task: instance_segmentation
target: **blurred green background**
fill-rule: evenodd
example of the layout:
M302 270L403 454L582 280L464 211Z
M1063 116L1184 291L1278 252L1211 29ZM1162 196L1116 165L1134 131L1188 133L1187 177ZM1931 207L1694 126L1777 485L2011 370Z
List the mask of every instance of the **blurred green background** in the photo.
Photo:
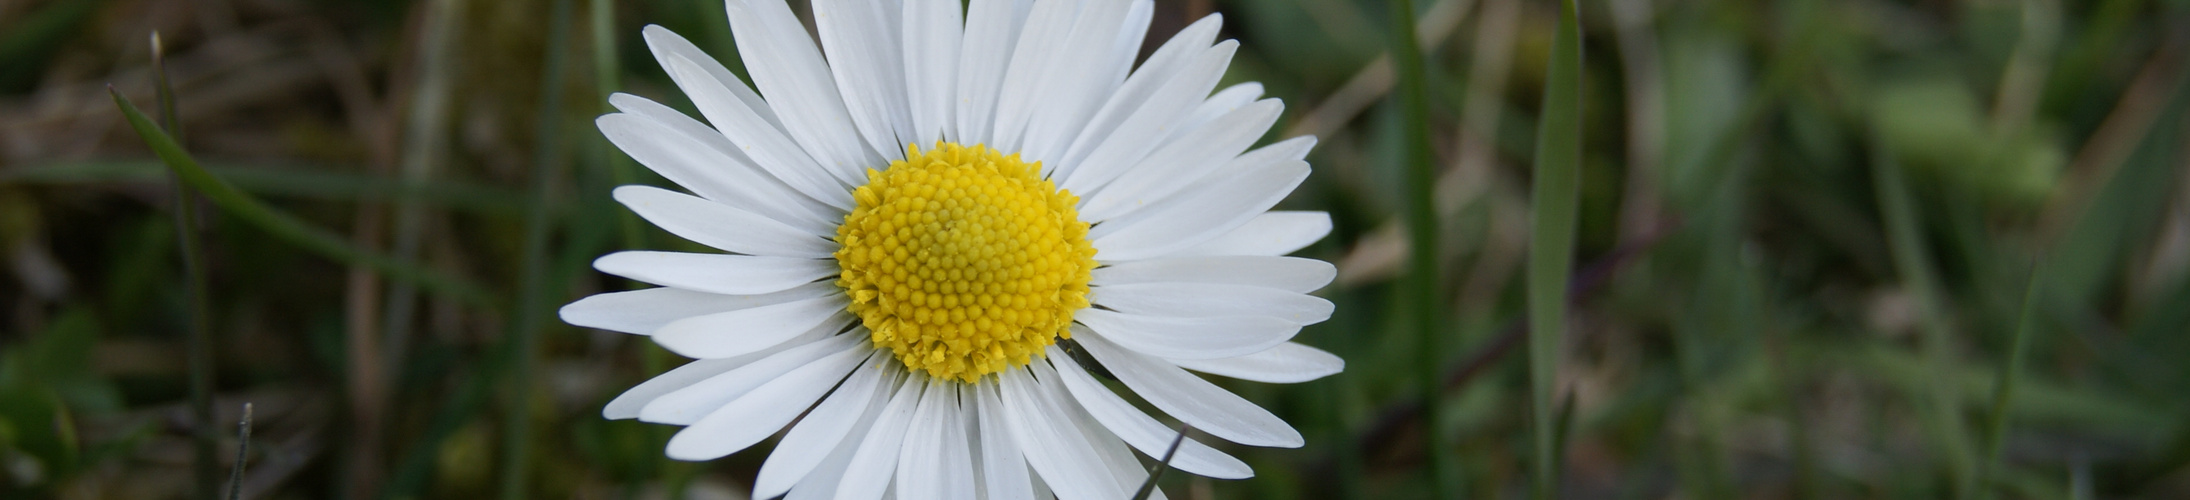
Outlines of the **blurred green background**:
M639 27L662 23L738 67L720 2L709 0L0 0L0 472L0 498L190 498L228 481L236 453L235 424L247 402L256 417L241 488L247 498L743 498L768 445L707 464L662 459L668 427L598 417L609 397L680 360L640 338L563 326L552 309L585 294L634 286L588 269L593 257L622 248L695 248L641 223L607 198L619 181L668 186L608 146L590 124L615 89L691 109L640 44ZM1583 0L1583 162L1574 302L1558 374L1565 429L1560 492L1566 498L2190 498L2190 150L2190 0ZM1226 81L1259 81L1290 106L1271 138L1317 134L1313 177L1280 208L1331 211L1337 229L1303 254L1337 263L1336 315L1298 339L1347 358L1347 372L1296 387L1222 381L1295 424L1309 439L1303 450L1226 448L1255 466L1257 478L1225 482L1167 473L1161 483L1172 498L1429 498L1440 486L1467 498L1516 498L1528 491L1529 388L1520 343L1531 159L1558 4L1542 0L1417 0L1441 225L1438 421L1423 422L1408 301L1394 300L1409 251L1399 222L1401 119L1393 104L1389 5L1367 0L1159 0L1147 50L1194 19L1218 11L1242 46ZM215 174L340 242L452 286L426 286L270 231L256 219L196 203L204 276L209 426L193 411L190 288L178 239L176 188L105 92L109 84L157 117L148 33L162 33L185 146ZM2019 325L2027 326L2027 352L2006 405L1995 397Z

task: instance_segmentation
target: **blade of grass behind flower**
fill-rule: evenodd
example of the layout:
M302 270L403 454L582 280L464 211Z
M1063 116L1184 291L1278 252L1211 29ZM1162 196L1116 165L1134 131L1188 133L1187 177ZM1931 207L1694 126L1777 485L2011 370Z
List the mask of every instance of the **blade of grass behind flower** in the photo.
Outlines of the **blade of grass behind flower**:
M1526 273L1526 294L1530 327L1528 349L1533 449L1532 498L1543 499L1555 498L1558 472L1553 406L1559 349L1565 328L1566 290L1574 249L1579 199L1581 140L1581 74L1582 50L1577 5L1573 0L1561 0L1558 27L1552 44L1534 157L1529 258Z
M1400 168L1403 180L1404 214L1410 244L1408 269L1400 282L1415 333L1416 375L1426 422L1441 422L1442 390L1440 337L1443 312L1438 283L1439 227L1433 194L1435 181L1429 137L1428 104L1423 56L1415 31L1414 8L1411 0L1395 0L1390 3L1393 51L1398 88L1394 97L1402 117L1403 151ZM1427 425L1427 449L1431 458L1428 469L1429 479L1437 498L1449 498L1457 491L1456 476L1451 473L1456 460L1440 425Z
M206 270L199 226L196 220L196 197L175 172L170 172L168 181L173 199L172 211L184 273L188 328L185 345L189 396L194 423L192 430L193 468L198 498L215 499L218 491L213 414L211 396L214 366L212 353ZM183 136L174 93L165 68L164 47L159 33L155 31L149 37L157 104L161 114L162 129L178 139Z
M241 417L238 427L238 444L234 462L232 467L227 498L231 500L240 500L243 489L252 431L253 407L252 403L247 402L243 404Z
M452 135L449 131L453 71L461 51L457 50L466 5L463 0L432 0L426 4L417 59L420 65L403 126L397 184L403 190L437 189L453 184L434 177L442 167L447 142ZM414 330L413 321L418 305L417 288L403 283L392 283L386 287L380 324L389 373L402 371ZM394 205L389 251L398 260L415 261L421 250L430 212L424 204L407 201ZM513 214L526 209L525 201L519 194L511 192L498 197Z
M463 182L441 181L426 183L393 180L349 171L355 169L345 166L287 162L272 164L200 164L203 169L244 191L268 198L289 197L316 200L366 202L402 202L424 204L485 215L508 216L520 214L526 207L522 193L497 186ZM159 182L171 174L167 166L158 160L120 160L53 163L0 170L0 186L91 186Z
M621 90L621 66L615 29L614 4L609 0L591 0L589 4L589 21L595 85L601 104L600 110L605 113L615 111L607 102L607 96ZM607 142L605 136L598 136L592 141L594 154L593 163L607 168L610 180L616 185L637 184L636 168L632 161ZM634 213L627 210L616 209L616 219L623 248L631 249L646 248L644 227Z
M1164 471L1168 469L1177 451L1185 439L1192 427L1182 425L1173 441L1158 462L1150 467L1147 478L1131 499L1136 500L1145 500L1151 497L1157 489L1158 481Z
M205 170L171 137L159 129L132 102L110 87L110 93L132 128L184 183L197 190L216 206L277 238L336 261L351 265L362 265L376 270L395 280L415 284L434 293L445 295L475 306L494 307L495 299L487 290L469 281L423 268L414 263L394 259L355 247L342 237L268 206L253 196Z
M1923 417L1952 475L1954 492L1961 498L1970 498L1974 493L1976 473L1969 435L1960 413L1956 386L1949 376L1956 370L1951 331L1936 272L1931 263L1914 202L1902 170L1896 160L1881 148L1872 161L1878 201L1884 218L1892 258L1903 285L1913 297L1921 324L1920 349L1930 375L1928 384L1916 394Z
M1991 408L1987 416L1983 460L1979 465L1977 484L1982 498L1991 498L1995 489L1992 484L1992 478L1999 466L2002 445L2008 421L2008 409L2015 395L2015 387L2018 381L2032 325L2036 299L2043 275L2035 267L2030 274L2017 324L2009 343L2010 347L2005 360L1996 380Z
M565 62L572 20L572 0L555 0L552 4L542 66L541 91L535 142L531 209L524 224L519 266L518 297L511 311L510 330L504 346L512 362L503 381L508 384L504 390L501 459L501 499L510 500L529 499L530 473L535 457L531 453L532 393L538 384L534 374L539 354L538 341L544 322L546 304L555 288L546 264L552 260L547 247L556 222L549 209L556 205L555 190L561 176L564 149L561 140L562 117L561 107Z

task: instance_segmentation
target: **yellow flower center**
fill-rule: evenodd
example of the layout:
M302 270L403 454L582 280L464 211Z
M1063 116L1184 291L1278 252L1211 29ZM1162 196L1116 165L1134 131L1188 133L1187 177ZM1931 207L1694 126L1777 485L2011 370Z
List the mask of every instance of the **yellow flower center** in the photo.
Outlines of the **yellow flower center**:
M1017 154L1004 155L980 145L941 144L926 153L910 145L905 160L892 162L886 171L867 170L868 184L855 189L856 206L838 229L840 276L837 282L853 299L848 309L859 316L877 346L888 347L909 369L924 370L933 377L971 382L984 375L1027 363L1060 337L1068 338L1073 312L1086 307L1094 250L1086 236L1089 225L1077 219L1077 197L1040 177L1040 164L1023 162Z

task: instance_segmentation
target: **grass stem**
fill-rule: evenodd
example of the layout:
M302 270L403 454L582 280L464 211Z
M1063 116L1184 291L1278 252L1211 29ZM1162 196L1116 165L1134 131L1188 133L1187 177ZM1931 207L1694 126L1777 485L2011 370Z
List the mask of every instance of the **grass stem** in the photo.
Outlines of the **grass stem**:
M1987 415L1983 449L1983 460L1979 463L1976 484L1980 498L1992 498L1994 489L1991 484L2001 465L2001 453L2009 418L2008 412L2012 403L2033 326L2036 303L2043 275L2039 269L2033 267L2025 292L2018 320L2009 343L2008 353L1995 382L1990 411Z
M227 500L240 500L243 490L253 423L253 403L246 402L242 408L241 418L238 425L238 444L229 484Z
M1151 497L1155 493L1160 477L1175 457L1176 453L1185 440L1191 426L1182 425L1177 434L1158 463L1152 465L1148 471L1148 477L1132 498L1134 500L1144 500Z
M216 498L218 487L212 402L214 363L212 354L206 270L199 226L196 220L196 196L177 174L170 172L169 179L173 201L172 209L184 271L187 323L186 357L190 405L195 424L192 430L193 467L198 498ZM166 71L163 42L156 30L149 39L158 106L161 113L161 128L180 142L182 131L173 88Z
M1553 407L1559 352L1565 330L1566 294L1573 259L1579 202L1581 139L1581 72L1582 50L1577 5L1573 0L1561 0L1558 26L1552 46L1537 137L1531 201L1531 231L1526 279L1526 295L1530 327L1528 349L1533 449L1533 499L1555 498L1558 479L1556 418Z
M274 237L347 265L361 265L385 274L394 280L413 284L432 292L448 296L474 306L495 307L495 300L490 292L476 284L460 278L436 273L409 262L394 259L354 246L344 237L307 223L293 215L275 209L220 177L212 175L184 150L174 138L164 132L118 91L110 88L109 93L133 129L178 177L180 181L201 193L214 205Z
M1458 490L1452 475L1453 453L1439 423L1442 397L1440 343L1442 314L1439 281L1438 221L1432 189L1435 183L1429 134L1427 85L1423 67L1424 59L1416 34L1414 6L1412 0L1394 0L1392 4L1393 56L1397 70L1397 105L1402 116L1403 154L1401 162L1405 219L1410 244L1408 269L1401 283L1401 292L1408 302L1416 340L1416 365L1430 458L1429 478L1438 498L1451 498Z
M1882 151L1873 160L1873 174L1893 260L1903 283L1913 297L1920 320L1920 349L1931 376L1926 393L1917 394L1918 404L1952 475L1956 498L1973 498L1976 475L1965 423L1959 410L1958 391L1950 376L1956 369L1951 339L1952 331L1928 248L1923 236L1915 205L1902 169L1891 155Z
M606 103L608 96L621 90L621 62L615 30L614 3L610 0L592 0L589 4L589 22L595 85L601 100L601 111L605 113L616 111ZM606 141L604 137L596 140L594 163L607 167L612 182L616 185L636 184L638 177L634 163ZM619 210L617 219L623 248L633 249L646 247L644 227L636 215L629 211Z
M518 300L512 309L511 330L505 340L511 362L505 389L500 498L507 500L529 499L531 452L532 393L538 385L534 372L539 354L538 338L543 327L547 299L551 298L548 246L555 222L552 209L563 160L561 101L565 67L563 53L568 49L573 8L570 0L554 0L550 11L548 41L544 52L535 146L532 192L532 207L525 221L519 265Z

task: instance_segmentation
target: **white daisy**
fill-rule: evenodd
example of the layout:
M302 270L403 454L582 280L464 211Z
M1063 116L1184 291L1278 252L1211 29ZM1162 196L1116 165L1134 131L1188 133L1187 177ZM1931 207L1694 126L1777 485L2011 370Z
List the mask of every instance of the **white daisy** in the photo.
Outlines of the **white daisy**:
M1325 213L1268 211L1308 176L1309 136L1247 150L1279 117L1281 105L1250 82L1213 92L1237 45L1216 41L1218 15L1193 23L1132 68L1153 10L1149 0L973 0L963 13L958 0L814 0L819 47L782 0L728 0L728 18L758 93L689 42L658 26L644 30L652 53L699 109L707 124L640 97L617 94L598 128L624 152L698 196L644 186L621 186L614 198L667 231L726 253L620 252L597 260L597 269L661 287L587 297L560 310L570 324L643 335L694 361L636 386L606 405L604 416L686 426L667 445L670 458L705 461L745 449L790 426L758 472L755 498L1046 498L1126 499L1146 477L1140 455L1162 457L1177 432L1115 393L1065 350L1074 345L1152 406L1211 436L1250 446L1298 447L1302 435L1269 412L1187 371L1281 384L1313 380L1343 369L1336 355L1288 341L1305 325L1327 320L1333 304L1308 294L1335 276L1327 262L1284 256L1321 238L1331 229ZM1188 440L1170 465L1215 479L1250 477L1250 467L1213 447Z

